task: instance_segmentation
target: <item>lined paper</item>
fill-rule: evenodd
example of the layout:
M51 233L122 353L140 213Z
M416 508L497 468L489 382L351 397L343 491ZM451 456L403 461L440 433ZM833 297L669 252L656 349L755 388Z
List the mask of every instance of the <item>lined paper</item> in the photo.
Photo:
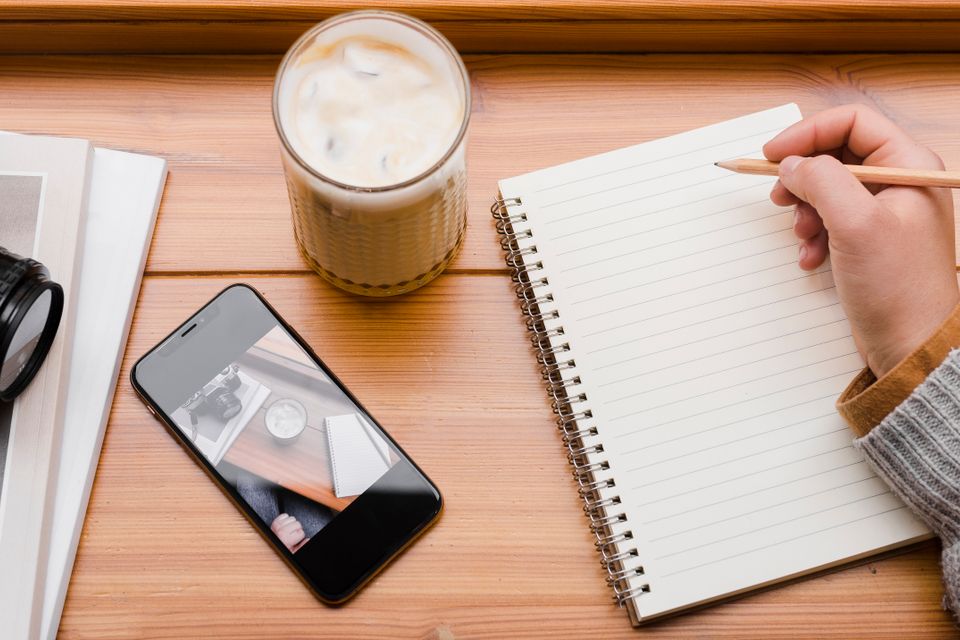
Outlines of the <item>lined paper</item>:
M876 476L851 444L852 435L834 409L835 399L862 366L827 263L811 273L798 268L792 208L775 207L767 198L775 178L734 174L713 166L716 160L761 156L761 145L801 117L796 105L788 105L709 127L502 181L502 197L522 200L510 213L526 212L532 235L522 246L536 246L537 277L547 276L559 318L550 323L565 330L553 345L567 343L588 400L574 409L589 409L604 450L597 458L610 462L611 496L620 496L627 521L616 528L634 533L623 548L636 547L643 574L634 580L651 588L635 602L637 617L653 617L929 536L928 532Z
M325 427L327 434L335 493L338 498L357 496L365 491L381 477L390 467L389 453L386 444L377 433L368 427L365 419L358 412L344 415L325 417Z

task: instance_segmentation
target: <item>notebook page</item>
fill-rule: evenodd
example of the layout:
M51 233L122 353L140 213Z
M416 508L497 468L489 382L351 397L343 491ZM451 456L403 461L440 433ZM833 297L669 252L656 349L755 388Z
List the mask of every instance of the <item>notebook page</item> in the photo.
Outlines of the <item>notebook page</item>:
M594 416L583 424L596 427L615 486L603 494L621 498L626 521L614 530L633 532L623 548L635 548L644 573L630 582L651 586L634 604L640 617L655 616L813 570L930 535L851 447L852 435L833 407L838 394L863 366L835 290L829 263L811 273L797 267L797 244L792 232L793 209L774 206L767 198L775 178L734 174L713 166L717 160L762 156L761 145L801 116L795 105L787 105L723 123L500 182L502 197L523 200L509 212L526 214L533 235L520 246L536 245L537 277L547 276L559 318L548 325L565 329L553 346L567 342L587 400L573 409L589 409Z
M331 466L336 497L346 497L360 495L380 478L389 468L389 461L381 438L365 426L359 414L353 413L339 416L328 416L325 420L325 426L328 438Z

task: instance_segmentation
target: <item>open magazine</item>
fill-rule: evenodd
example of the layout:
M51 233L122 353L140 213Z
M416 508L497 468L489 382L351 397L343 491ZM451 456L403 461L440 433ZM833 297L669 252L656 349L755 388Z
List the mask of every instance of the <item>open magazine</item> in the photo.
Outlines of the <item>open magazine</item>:
M86 140L15 136L1 139L0 154L0 245L15 253L38 260L48 268L52 279L64 288L64 308L60 328L44 364L29 387L4 411L0 429L4 461L0 490L0 613L5 637L19 638L39 629L23 612L32 612L38 597L42 597L47 567L46 550L49 537L47 518L53 498L51 477L55 475L59 459L59 446L67 395L62 379L68 369L77 298L76 283L82 252L81 234L87 209L86 202L94 148Z
M91 147L84 141L0 133L0 245L13 252L40 260L50 269L52 278L63 286L67 304L57 340L37 378L15 404L0 404L0 633L4 639L55 638L102 442L166 174L166 163L162 158ZM85 174L84 182L72 192L80 208L71 209L60 192L67 186L63 175ZM67 151L72 146L86 148L85 162ZM32 396L41 401L30 405Z
M0 172L0 218L3 222L0 232L0 245L9 251L22 256L34 256L36 249L38 224L44 189L44 176L30 173ZM2 500L5 463L14 412L12 403L0 403L0 500Z

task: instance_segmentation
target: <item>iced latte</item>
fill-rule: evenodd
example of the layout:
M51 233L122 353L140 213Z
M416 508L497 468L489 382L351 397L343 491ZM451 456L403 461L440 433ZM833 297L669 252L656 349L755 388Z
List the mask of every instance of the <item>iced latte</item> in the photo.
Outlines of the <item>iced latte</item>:
M466 218L465 136L470 110L469 83L463 64L453 47L430 26L396 13L366 11L344 14L317 25L294 44L285 57L275 82L273 116L283 145L283 160L297 241L305 258L325 279L350 292L384 297L409 291L429 282L447 266L462 242Z

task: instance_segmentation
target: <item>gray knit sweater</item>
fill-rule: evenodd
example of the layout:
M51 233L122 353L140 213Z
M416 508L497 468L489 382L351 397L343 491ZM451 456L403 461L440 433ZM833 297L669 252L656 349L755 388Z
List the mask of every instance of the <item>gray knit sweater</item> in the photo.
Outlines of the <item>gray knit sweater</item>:
M951 352L940 366L901 404L865 436L856 440L855 445L862 451L878 473L900 497L942 540L942 565L945 590L944 606L960 615L960 349Z

